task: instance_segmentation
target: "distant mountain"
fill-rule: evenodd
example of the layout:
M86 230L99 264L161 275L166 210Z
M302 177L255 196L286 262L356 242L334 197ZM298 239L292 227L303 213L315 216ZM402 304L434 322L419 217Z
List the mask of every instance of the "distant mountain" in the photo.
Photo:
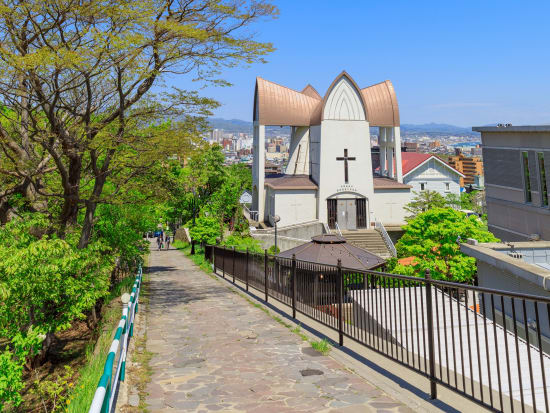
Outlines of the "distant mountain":
M441 134L456 135L460 136L464 135L471 136L479 136L479 133L471 131L471 128L467 128L446 124L428 123L430 124L421 124L417 125L413 124L402 124L401 129L402 133L419 133L432 134L437 133Z
M442 135L465 136L478 137L479 133L471 131L471 128L467 128L446 124L429 123L427 124L401 124L401 132L403 136L410 135L420 134L429 135ZM212 128L217 129L222 129L229 133L252 133L252 122L236 119L210 118L209 121ZM289 133L288 127L281 128L276 126L270 126L266 131L269 135L278 133L285 134ZM377 133L377 128L372 128L371 133Z

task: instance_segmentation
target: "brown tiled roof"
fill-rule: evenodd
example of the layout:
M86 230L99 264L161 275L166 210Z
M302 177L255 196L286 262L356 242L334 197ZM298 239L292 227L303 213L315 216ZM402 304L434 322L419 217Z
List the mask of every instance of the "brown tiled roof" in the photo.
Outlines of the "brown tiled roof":
M320 264L331 265L336 265L339 258L343 268L356 269L365 270L377 268L386 263L386 261L380 257L366 250L354 246L347 243L345 239L332 234L327 234L313 237L311 242L299 246L292 249L282 252L277 256L285 258L291 258L295 255L296 259Z
M412 186L401 183L398 182L390 178L382 177L374 177L373 180L374 185L374 189L407 189L412 188Z
M302 189L316 189L319 187L306 175L296 175L274 174L266 175L265 180L265 186L269 187L273 189L293 189L297 190Z

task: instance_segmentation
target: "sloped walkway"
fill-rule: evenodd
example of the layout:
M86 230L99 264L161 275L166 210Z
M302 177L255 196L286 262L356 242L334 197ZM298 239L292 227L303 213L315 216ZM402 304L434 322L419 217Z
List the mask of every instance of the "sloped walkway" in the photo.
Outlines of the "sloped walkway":
M295 334L231 290L228 285L205 274L178 250L151 252L148 314L147 319L147 350L154 353L150 363L153 373L147 388L147 404L151 412L174 412L179 411L202 412L214 411L267 413L272 412L336 412L359 413L382 411L409 412L409 408L391 398L381 390L348 370L329 356L323 356L313 350Z

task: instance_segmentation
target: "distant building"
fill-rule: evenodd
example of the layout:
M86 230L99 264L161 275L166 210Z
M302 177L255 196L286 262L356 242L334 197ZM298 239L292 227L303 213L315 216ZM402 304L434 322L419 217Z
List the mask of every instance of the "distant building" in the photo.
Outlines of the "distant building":
M476 127L472 129L481 133L485 174L485 187L489 229L498 237L506 241L526 240L539 238L550 241L550 213L548 191L550 184L550 125L536 126Z
M419 148L419 144L416 142L404 142L403 146L405 147L407 152L417 152Z
M481 158L477 157L467 157L460 153L457 155L449 157L449 165L456 169L464 175L464 178L461 178L460 186L463 187L469 185L473 185L475 182L475 176L484 174L483 166L483 162Z
M438 147L442 145L441 144L439 140L435 140L429 143L429 148L433 149Z
M252 195L250 192L246 191L244 191L241 195L239 201L240 204L251 204L252 202Z
M403 183L407 184L412 186L412 191L421 192L429 190L438 192L443 196L450 194L460 195L460 181L464 175L436 156L429 154L402 152Z

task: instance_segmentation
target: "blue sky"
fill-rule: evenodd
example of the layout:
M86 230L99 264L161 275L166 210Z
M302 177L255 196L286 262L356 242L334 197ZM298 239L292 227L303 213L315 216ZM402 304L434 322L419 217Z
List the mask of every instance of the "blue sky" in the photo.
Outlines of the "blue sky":
M435 1L285 0L275 2L281 11L278 19L262 22L254 27L259 39L272 42L277 50L266 58L269 63L225 71L223 76L235 86L228 88L205 88L203 93L223 103L214 116L251 120L254 79L259 76L298 90L310 82L323 96L335 76L345 69L362 88L389 78L394 84L399 102L402 123L446 123L467 126L495 123L530 124L550 124L550 1ZM173 82L181 87L191 87L187 80L177 78Z

